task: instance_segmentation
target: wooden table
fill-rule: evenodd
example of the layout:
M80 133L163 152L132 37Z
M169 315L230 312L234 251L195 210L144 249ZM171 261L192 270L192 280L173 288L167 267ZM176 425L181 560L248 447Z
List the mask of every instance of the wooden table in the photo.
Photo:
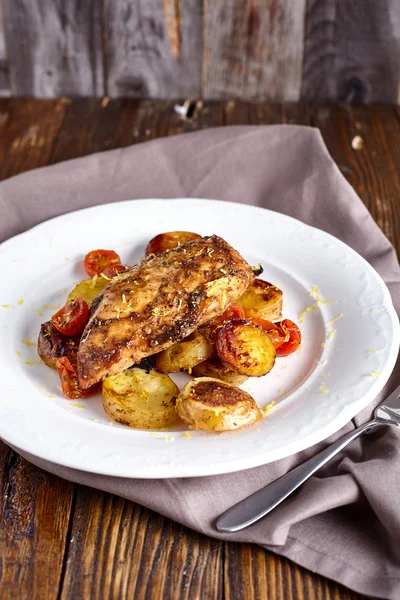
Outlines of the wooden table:
M205 537L139 506L111 495L67 482L34 467L0 442L1 502L0 517L0 599L72 599L101 598L169 599L300 600L360 600L361 596L250 544L225 543ZM344 175L356 189L377 222L394 245L400 250L400 114L396 107L387 106L366 108L346 105L314 108L300 104L248 104L235 101L212 103L193 103L190 107L191 118L184 120L174 111L175 102L99 99L62 100L0 100L0 178L4 179L27 170L95 152L125 146L159 137L215 126L234 124L263 124L294 123L319 127L330 152Z

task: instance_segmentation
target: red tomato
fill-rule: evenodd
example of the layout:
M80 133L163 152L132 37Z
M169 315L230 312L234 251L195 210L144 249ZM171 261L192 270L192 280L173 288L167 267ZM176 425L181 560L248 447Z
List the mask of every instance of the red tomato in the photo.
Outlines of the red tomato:
M96 386L83 390L79 387L77 371L75 363L65 356L56 360L56 368L60 378L61 382L62 391L65 396L70 399L75 399L88 396L95 391Z
M112 278L120 272L124 272L124 271L128 270L128 267L124 265L120 264L114 264L105 268L102 272L102 274L109 278Z
M51 318L51 322L58 331L64 335L71 337L78 335L83 331L89 318L89 308L87 302L80 297L79 297L69 302L62 308Z
M291 354L297 350L301 343L301 333L299 327L295 323L288 319L285 319L279 323L278 323L286 334L289 335L289 340L283 343L276 351L277 356L283 357Z
M105 268L115 264L121 264L121 260L118 254L112 250L107 250L100 249L91 251L87 254L84 260L84 267L89 276L99 275L103 272Z
M227 308L220 316L216 317L208 324L207 328L208 332L208 336L210 340L215 340L219 329L224 325L224 323L232 319L245 319L245 313L243 307L238 304L233 304Z
M272 321L252 317L245 319L255 324L261 326L270 336L273 342L275 349L279 348L283 343L289 340L289 336L285 333L279 324L271 322Z

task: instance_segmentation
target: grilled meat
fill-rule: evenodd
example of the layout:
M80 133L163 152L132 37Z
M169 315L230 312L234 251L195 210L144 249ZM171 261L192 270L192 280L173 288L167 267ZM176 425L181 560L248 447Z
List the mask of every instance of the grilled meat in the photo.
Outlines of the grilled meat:
M50 321L48 321L41 325L38 341L38 353L40 357L46 365L52 368L56 368L55 361L64 356L68 357L72 362L76 362L77 353L79 344L79 337L68 337L61 334L53 325Z
M126 369L143 358L164 350L174 343L183 339L203 324L218 316L232 303L241 296L254 279L253 271L236 250L219 237L211 236L190 242L146 260L120 275L106 286L92 310L92 314L82 337L78 352L78 371L80 387L86 388L103 379Z

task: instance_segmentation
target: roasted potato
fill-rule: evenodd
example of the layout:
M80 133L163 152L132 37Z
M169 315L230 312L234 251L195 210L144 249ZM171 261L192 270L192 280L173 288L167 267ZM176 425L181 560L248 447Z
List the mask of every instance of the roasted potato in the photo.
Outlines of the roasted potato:
M192 373L195 377L207 377L221 380L232 385L238 386L245 382L248 378L247 376L237 373L222 363L218 356L214 356L200 363L193 368Z
M233 303L220 315L211 320L210 322L200 328L199 329L200 333L206 337L211 343L215 343L216 338L219 330L229 319L238 318L245 319L245 312L242 306L236 303Z
M194 366L212 356L215 352L215 344L210 343L206 338L197 331L195 331L182 341L175 344L156 355L155 361L156 369L162 373L170 373L187 370L191 370Z
M246 317L250 317L261 318L266 320L275 321L280 320L282 316L282 299L283 293L279 288L261 279L255 279L255 281L249 286L244 294L237 301L244 309Z
M186 384L176 400L176 409L180 417L194 429L214 431L225 431L234 430L262 420L262 413L252 396L243 390L220 380L206 377L197 378Z
M95 298L97 298L109 281L101 276L96 275L92 277L84 280L77 284L68 296L67 301L68 302L79 297L83 298L87 303L90 308Z
M273 343L269 335L260 326L252 324L242 319L232 319L225 324L218 332L216 343L217 353L222 362L235 371L243 375L251 377L259 377L265 375L271 370L275 363L276 351Z
M42 324L38 339L38 353L40 357L46 365L56 370L56 360L64 356L75 362L79 343L80 336L74 337L66 337L59 332L50 321Z
M177 247L187 242L200 239L203 237L195 233L184 231L176 231L172 232L162 233L154 237L148 244L145 252L146 256L153 254L160 254L166 251Z
M105 379L102 384L102 398L105 411L116 422L138 429L156 429L172 427L179 420L175 407L175 401L179 391L177 386L169 377L154 370L148 371L135 367Z

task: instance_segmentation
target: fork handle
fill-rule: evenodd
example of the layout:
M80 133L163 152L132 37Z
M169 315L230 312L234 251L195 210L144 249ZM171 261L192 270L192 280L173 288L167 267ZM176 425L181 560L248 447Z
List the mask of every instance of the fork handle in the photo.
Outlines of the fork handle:
M218 518L216 522L216 528L221 532L234 532L246 528L270 512L300 486L319 469L335 456L351 442L364 433L383 423L378 420L372 420L345 435L320 452L278 479L236 504Z

